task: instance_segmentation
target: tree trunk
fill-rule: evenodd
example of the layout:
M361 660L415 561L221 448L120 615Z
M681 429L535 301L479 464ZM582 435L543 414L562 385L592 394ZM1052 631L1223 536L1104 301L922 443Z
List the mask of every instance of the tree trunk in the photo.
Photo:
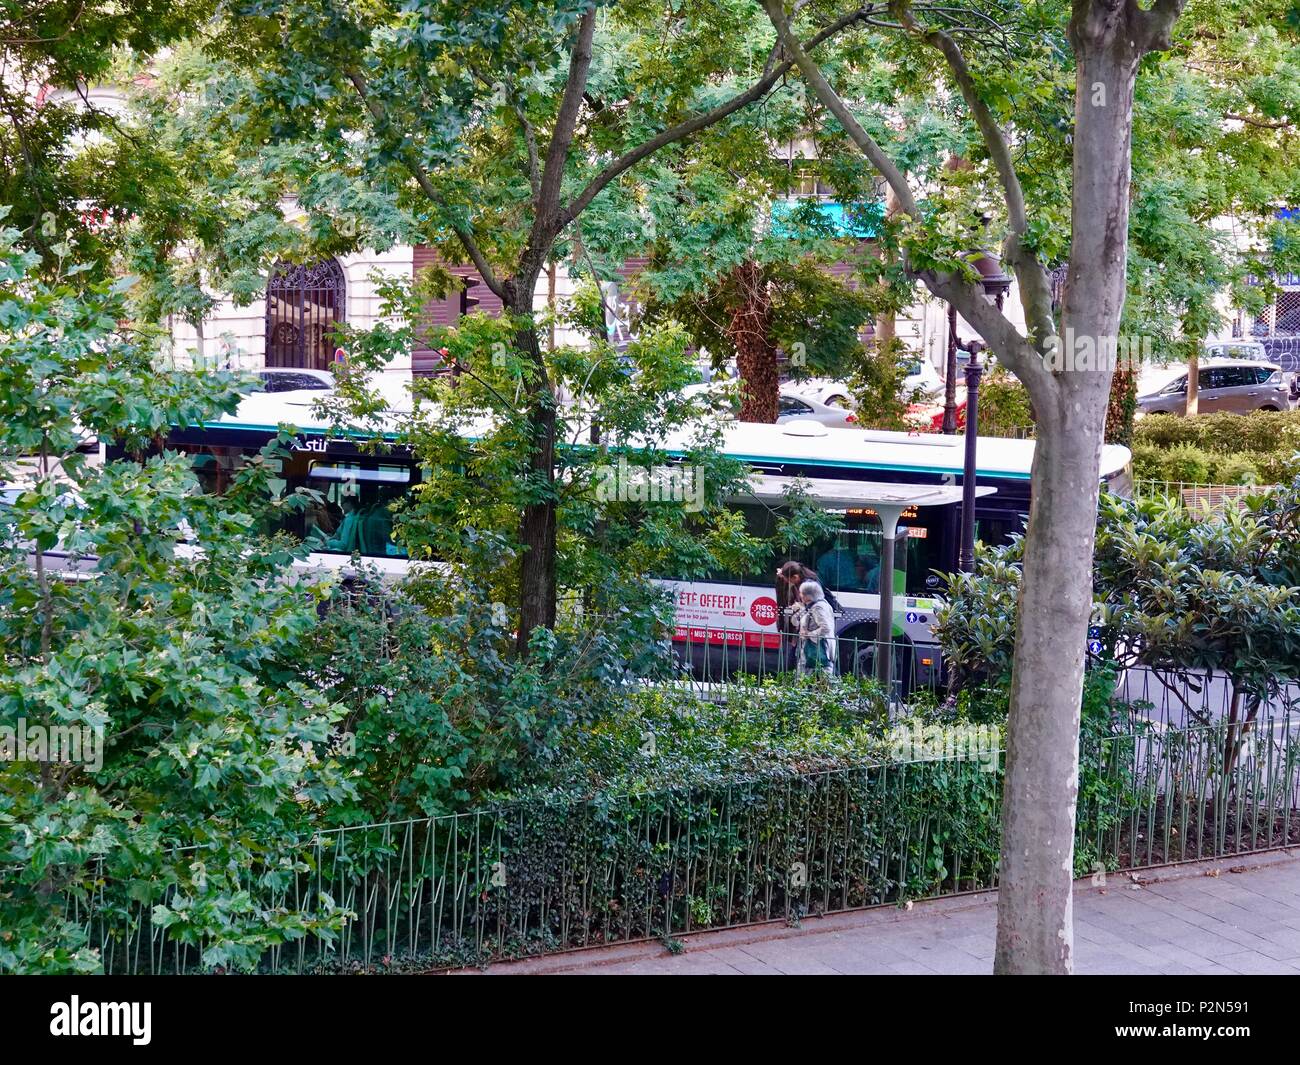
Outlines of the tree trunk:
M726 331L737 352L737 363L742 392L739 420L749 422L775 423L778 416L779 381L776 349L770 338L772 304L761 269L754 261L746 261L735 268L731 277L738 293L738 302L728 321Z
M1136 372L1130 368L1121 368L1116 371L1112 382L1109 403L1106 419L1105 442L1127 446L1131 445L1134 422L1137 381Z
M526 656L531 633L538 627L551 627L555 624L557 595L556 558L555 444L557 423L556 396L545 365L539 336L532 321L533 296L540 270L517 277L507 284L508 309L524 321L514 336L516 348L528 359L531 366L527 389L529 399L527 415L532 430L527 471L532 487L522 512L519 537L522 551L520 575L520 604L516 646L520 656Z
M995 972L1003 973L1068 973L1072 966L1072 874L1078 774L1078 741L1086 633L1092 602L1092 565L1098 494L1099 452L1080 441L1100 440L1107 394L1093 387L1091 396L1078 395L1082 409L1073 409L1077 397L1065 393L1057 410L1040 412L1032 478L1033 489L1020 595L1008 732Z
M1072 903L1073 853L1078 776L1078 741L1085 648L1092 601L1092 570L1101 447L1110 390L1111 366L1072 366L1067 361L1050 404L1036 403L1039 425L1032 474L1032 497L1019 606L1008 734L995 972L1004 973L1070 973L1073 966ZM1113 8L1108 13L1077 16L1070 29L1077 62L1071 255L1062 315L1063 335L1093 342L1093 352L1113 350L1125 294L1133 89L1140 52Z

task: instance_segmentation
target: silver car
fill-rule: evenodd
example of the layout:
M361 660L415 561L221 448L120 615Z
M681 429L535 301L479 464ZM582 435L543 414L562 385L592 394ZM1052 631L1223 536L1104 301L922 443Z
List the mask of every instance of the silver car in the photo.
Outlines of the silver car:
M1282 369L1284 379L1288 385L1292 399L1300 398L1300 375L1270 356L1264 345L1258 341L1252 340L1232 339L1234 340L1208 341L1204 344L1202 358L1206 360L1222 360L1251 361L1257 363L1279 365Z
M1245 360L1214 360L1200 365L1198 381L1198 413L1228 412L1246 414L1259 410L1278 411L1290 409L1291 399L1289 387L1280 368L1274 364ZM1137 397L1137 411L1140 415L1163 414L1183 415L1186 409L1188 375L1183 371L1158 388Z
M799 382L786 382L779 386L777 425L795 421L809 421L832 427L856 427L857 420L844 388L822 388L819 383ZM736 379L719 379L709 383L697 383L684 387L681 395L689 397L703 397L707 406L721 414L737 417L741 406L739 392L740 382Z
M806 393L796 393L783 388L777 401L776 424L783 425L789 421L817 421L834 429L849 429L858 424L858 418L846 398L835 395L822 400Z

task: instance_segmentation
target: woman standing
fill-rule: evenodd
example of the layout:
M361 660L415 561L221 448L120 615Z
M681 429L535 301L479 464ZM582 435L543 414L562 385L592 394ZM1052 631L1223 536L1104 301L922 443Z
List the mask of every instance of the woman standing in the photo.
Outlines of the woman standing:
M803 674L822 675L834 677L836 656L834 615L819 582L808 580L799 587L799 596L803 606L800 616L799 655L799 672Z
M817 572L798 561L790 560L780 566L776 572L775 590L778 612L778 630L782 636L782 663L785 670L794 670L798 664L799 623L803 605L800 600L799 589L804 582L812 581L821 584ZM823 588L824 596L832 611L837 611L841 608L831 593Z

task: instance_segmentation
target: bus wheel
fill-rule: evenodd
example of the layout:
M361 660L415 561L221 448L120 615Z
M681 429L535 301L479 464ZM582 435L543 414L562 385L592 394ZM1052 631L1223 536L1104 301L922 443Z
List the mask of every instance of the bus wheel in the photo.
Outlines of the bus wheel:
M875 646L876 630L874 625L864 625L849 629L838 636L839 670L842 676L868 677L874 675Z

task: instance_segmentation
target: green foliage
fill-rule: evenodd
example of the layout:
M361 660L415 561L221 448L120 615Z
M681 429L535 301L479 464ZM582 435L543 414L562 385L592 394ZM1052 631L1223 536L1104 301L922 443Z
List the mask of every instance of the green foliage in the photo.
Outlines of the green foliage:
M560 794L579 797L605 792L641 792L686 784L699 785L741 774L786 771L812 771L889 757L885 700L874 683L846 677L835 686L786 679L740 681L723 702L705 701L689 690L672 686L637 693L624 704L567 730L554 761L525 775L528 787L514 794Z
M1138 421L1134 433L1134 471L1138 478L1223 484L1284 484L1300 473L1300 411L1257 412L1245 417L1227 412L1186 417L1149 416Z
M857 242L836 235L810 202L799 202L776 230L770 223L773 199L792 179L789 168L753 160L754 173L744 189L737 187L731 174L734 158L721 168L709 156L717 146L706 140L683 159L686 177L655 171L645 177L655 220L656 239L648 249L630 249L635 255L650 251L650 263L635 281L645 322L680 321L695 344L720 366L737 355L734 317L761 298L767 347L791 360L786 369L795 377L848 377L862 356L861 329L879 307L880 298L833 275L828 268L837 261L861 258ZM756 266L755 279L739 269L750 263ZM766 181L768 195L757 194Z
M719 422L706 416L703 401L681 395L695 374L685 331L671 323L647 329L621 354L602 341L587 349L559 348L544 355L550 379L573 400L557 409L556 480L546 484L530 468L531 431L523 380L527 372L514 320L471 313L455 327L433 330L430 339L459 368L458 376L419 382L415 414L397 424L398 441L409 445L425 469L422 485L398 516L395 534L415 560L439 560L452 565L459 578L493 602L517 603L518 569L505 563L518 556L520 508L539 498L553 498L557 508L557 556L560 587L580 594L590 589L611 606L643 599L647 578L667 573L687 578L721 570L744 571L765 546L746 534L741 517L724 503L744 483L744 465L719 453ZM357 371L382 367L394 353L411 343L422 313L423 292L419 283L389 282L383 287L385 323L349 336L350 362ZM356 375L347 375L328 411L338 423L362 432L377 430L386 402ZM636 488L677 469L680 489L676 498L646 499ZM679 463L663 442L675 434L684 445ZM590 306L573 308L579 325L592 326Z
M159 902L156 924L174 939L200 944L206 967L247 967L270 946L308 933L327 936L343 917L331 901L312 897L271 913L252 906L243 872L259 862L267 871L264 885L299 868L294 842L319 810L350 795L351 787L325 745L340 710L284 666L312 639L323 587L281 579L299 551L287 542L258 535L259 515L299 499L271 500L268 462L251 463L227 498L202 496L186 461L168 453L137 462L91 463L76 448L88 431L144 449L169 421L188 424L232 409L245 383L229 374L158 374L148 337L123 328L122 284L78 284L86 273L70 265L46 282L33 275L38 257L15 247L16 232L3 230L0 243L0 477L15 490L0 506L0 720L7 730L71 730L83 744L60 762L33 752L0 768L0 927L0 971L93 970L103 961L65 907L74 900L124 914L130 902ZM87 580L53 567L55 548L82 562Z
M1300 658L1300 554L1294 533L1300 512L1300 481L1248 501L1245 509L1201 515L1170 501L1152 500L1136 503L1104 495L1099 518L1094 573L1094 623L1100 630L1104 650L1096 659L1149 666L1158 670L1228 676L1236 692L1267 700L1295 674ZM961 682L1007 675L1013 653L1021 542L979 554L975 573L950 577L948 601L937 613L936 633Z
M862 352L849 382L854 401L854 408L861 424L867 428L902 431L909 428L906 416L909 405L919 400L919 394L908 394L906 386L909 360L905 358L902 344L896 338L886 345L868 345Z
M996 678L1010 675L1024 544L1023 539L1015 537L1009 545L993 548L977 543L974 572L949 574L947 578L946 599L936 608L934 631L942 649L944 661L954 672L958 684L981 678Z
M1035 419L1027 391L1011 374L999 365L995 365L993 369L985 375L980 385L978 420L978 430L981 435L996 436L1014 436L1033 426Z
M1098 531L1096 571L1099 621L1119 651L1153 667L1227 674L1237 689L1265 699L1293 676L1300 661L1300 588L1293 580L1300 568L1300 548L1289 534L1300 508L1300 492L1293 486L1278 490L1270 500L1255 498L1244 511L1229 509L1209 518L1158 500L1137 504L1106 498Z
M149 184L168 185L171 174L150 165L157 161L146 140L133 140L111 111L91 101L90 89L118 74L125 54L148 55L193 31L212 11L212 0L47 0L41 3L9 2L0 5L0 120L0 204L11 205L9 222L40 255L44 269L57 271L57 260L71 258L90 269L103 270L121 249L121 229L131 216L148 210L155 196ZM63 242L68 248L60 255L54 246ZM136 152L121 150L126 143Z
M1211 470L1215 461L1208 453L1193 445L1179 444L1165 451L1144 446L1134 451L1135 474L1140 477L1146 477L1197 484L1211 483Z
M337 598L298 667L303 678L320 678L324 696L345 710L334 741L355 780L355 794L324 813L327 824L359 824L456 812L542 772L569 755L565 737L578 725L598 715L619 720L646 677L667 673L669 625L650 608L623 608L600 617L568 616L553 630L536 630L528 658L515 658L506 607L463 587L429 597L451 602L451 613L434 616L400 593Z

